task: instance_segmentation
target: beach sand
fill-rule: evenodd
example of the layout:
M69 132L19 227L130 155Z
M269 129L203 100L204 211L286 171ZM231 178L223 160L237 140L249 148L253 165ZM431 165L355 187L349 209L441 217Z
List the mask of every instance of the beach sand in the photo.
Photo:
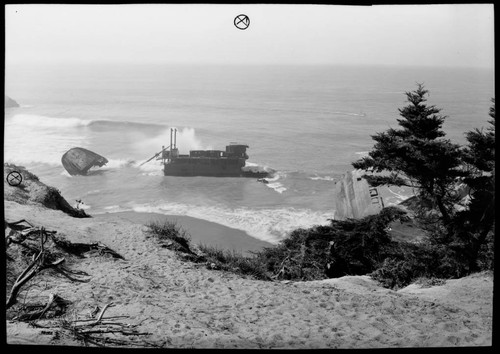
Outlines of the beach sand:
M207 269L205 265L183 261L173 251L159 247L154 239L145 235L144 220L159 215L107 214L81 219L37 205L24 205L5 200L5 219L10 222L25 219L36 226L43 226L72 242L100 242L122 255L125 260L96 255L69 262L66 267L88 273L89 282L79 283L45 272L37 275L20 295L20 299L30 301L47 299L50 293L55 293L73 303L67 313L87 317L95 307L113 303L103 317L124 316L122 320L149 335L131 336L126 340L172 348L274 348L297 349L324 348L379 348L488 346L492 345L493 287L493 273L482 273L427 288L414 284L398 291L383 288L368 276L353 276L310 282L272 282L255 280L220 271ZM239 231L185 217L175 217L181 226L193 233L193 243L200 239L248 250L263 244ZM7 344L83 346L67 332L62 333L35 328L24 322L7 321Z
M167 215L152 213L122 212L110 214L99 214L94 216L96 220L106 219L110 217L143 225L147 225L151 222L157 222L161 224L166 221L173 222L188 233L193 244L202 244L214 246L223 249L233 250L247 255L251 255L250 251L258 251L265 247L273 247L271 243L249 236L246 232L215 223L187 216Z

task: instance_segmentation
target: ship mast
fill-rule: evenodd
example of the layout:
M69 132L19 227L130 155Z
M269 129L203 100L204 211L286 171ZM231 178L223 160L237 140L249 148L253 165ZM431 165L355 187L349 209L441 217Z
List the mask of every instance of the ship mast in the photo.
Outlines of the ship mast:
M169 160L171 159L172 153L172 138L173 130L171 127L170 132L170 144L169 148L170 148Z
M175 155L177 156L176 139L177 129L171 128L170 131L170 144L169 148L170 154L169 152L168 160L171 161L173 156L173 152L175 152L176 153Z

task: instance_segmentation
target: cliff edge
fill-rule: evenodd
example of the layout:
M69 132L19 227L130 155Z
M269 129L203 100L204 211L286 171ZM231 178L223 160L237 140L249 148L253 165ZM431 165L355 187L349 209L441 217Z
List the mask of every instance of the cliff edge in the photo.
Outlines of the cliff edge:
M12 201L21 204L38 204L50 209L59 210L73 217L81 218L90 217L84 210L74 208L64 199L56 188L48 186L39 181L38 177L28 171L25 167L13 165L5 162L4 167L4 201Z

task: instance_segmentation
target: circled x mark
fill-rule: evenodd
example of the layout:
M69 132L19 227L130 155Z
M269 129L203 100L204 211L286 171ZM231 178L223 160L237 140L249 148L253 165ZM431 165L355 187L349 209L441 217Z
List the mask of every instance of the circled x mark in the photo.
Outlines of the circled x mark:
M8 184L12 186L16 186L20 184L22 181L22 177L20 173L16 171L13 171L8 174L6 179L7 179Z
M250 24L250 20L249 17L243 14L239 14L241 15L236 16L234 20L234 24L238 29L243 30L247 29L248 28Z

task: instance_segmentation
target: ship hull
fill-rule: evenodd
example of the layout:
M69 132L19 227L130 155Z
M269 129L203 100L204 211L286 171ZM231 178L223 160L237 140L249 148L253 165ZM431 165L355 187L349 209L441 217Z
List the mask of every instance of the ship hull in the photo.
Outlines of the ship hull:
M176 158L164 164L164 176L199 176L222 177L246 177L261 178L269 176L267 172L263 172L245 171L241 168L245 166L245 159L216 158Z
M80 147L76 147L69 150L62 156L61 161L63 166L67 171L71 175L87 175L90 168L95 167L101 167L109 161L104 157L89 150Z

